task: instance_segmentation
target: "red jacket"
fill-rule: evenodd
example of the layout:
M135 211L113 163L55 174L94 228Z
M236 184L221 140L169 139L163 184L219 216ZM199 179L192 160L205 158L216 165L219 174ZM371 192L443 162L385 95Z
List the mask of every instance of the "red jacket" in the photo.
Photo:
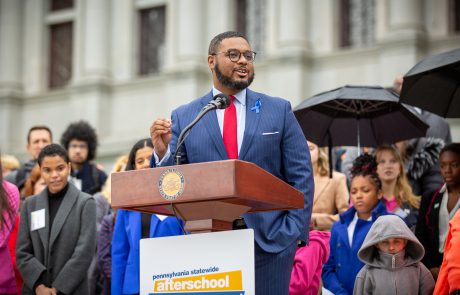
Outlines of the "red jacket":
M12 261L14 271L16 282L17 294L20 295L23 282L22 276L21 275L17 267L16 262L16 246L17 236L19 228L20 215L17 215L14 227L9 238L8 242L8 246L10 254Z

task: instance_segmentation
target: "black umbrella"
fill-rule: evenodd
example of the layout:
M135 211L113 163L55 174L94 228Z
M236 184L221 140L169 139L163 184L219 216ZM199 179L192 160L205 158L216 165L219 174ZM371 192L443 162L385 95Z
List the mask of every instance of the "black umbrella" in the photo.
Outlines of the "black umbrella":
M374 147L386 143L390 144L399 141L424 136L428 127L410 108L399 103L399 97L395 93L378 86L351 86L347 85L336 89L318 94L305 100L294 109L294 113L307 139L321 147L328 146L331 154L331 146L359 146Z
M416 106L444 117L455 118L460 118L460 49L450 51L431 56L423 60L414 66L404 77L401 93L401 102Z

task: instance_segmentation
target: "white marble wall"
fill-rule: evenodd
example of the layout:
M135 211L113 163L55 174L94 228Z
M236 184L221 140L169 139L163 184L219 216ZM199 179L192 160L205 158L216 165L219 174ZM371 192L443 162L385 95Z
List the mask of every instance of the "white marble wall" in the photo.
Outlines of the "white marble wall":
M217 33L235 28L235 9L233 0L76 0L75 9L49 16L45 0L0 0L0 149L5 153L12 153L26 159L24 147L27 129L34 124L47 124L54 130L56 142L69 123L79 119L86 119L98 129L100 140L99 161L108 164L115 156L126 151L137 139L148 136L148 127L155 117L168 117L172 109L197 97L211 88L211 79L206 62L208 42ZM313 94L347 84L375 84L391 86L395 75L406 72L425 55L460 47L460 35L449 35L446 11L448 0L435 1L431 0L376 0L376 44L372 47L356 49L338 49L338 2L333 0L266 0L267 15L265 51L257 54L264 57L256 60L256 77L252 89L287 98L295 105ZM166 53L163 72L155 76L138 77L138 10L166 3ZM48 47L47 25L63 18L74 19L74 48L72 81L66 89L47 91L47 61ZM460 120L450 120L454 139L460 142Z

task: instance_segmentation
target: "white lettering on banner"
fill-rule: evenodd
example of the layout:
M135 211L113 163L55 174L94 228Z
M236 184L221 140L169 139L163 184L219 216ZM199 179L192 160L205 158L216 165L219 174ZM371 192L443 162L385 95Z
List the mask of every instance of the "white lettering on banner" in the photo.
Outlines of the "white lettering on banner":
M208 279L205 277L201 277L201 280L175 281L167 278L164 282L158 282L158 287L157 291L175 291L199 289L212 289L229 287L230 283L229 282L229 277L227 274L224 279Z

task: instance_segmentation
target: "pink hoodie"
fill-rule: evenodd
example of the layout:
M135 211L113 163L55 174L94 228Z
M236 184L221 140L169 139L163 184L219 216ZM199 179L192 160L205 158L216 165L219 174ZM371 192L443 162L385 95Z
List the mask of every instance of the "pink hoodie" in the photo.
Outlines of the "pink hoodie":
M11 218L6 212L0 212L4 217L6 222L0 229L0 261L3 261L0 265L0 294L16 294L16 285L15 276L12 263L11 257L9 253L8 247L8 243L9 237L13 229L17 214L19 206L19 192L16 186L8 182L4 181L3 184L9 203L12 207L16 215Z
M329 257L330 250L329 248L330 232L312 230L310 233L310 241L308 246L298 248L296 253L293 267L291 277L289 292L290 295L317 295L321 279L322 267Z

